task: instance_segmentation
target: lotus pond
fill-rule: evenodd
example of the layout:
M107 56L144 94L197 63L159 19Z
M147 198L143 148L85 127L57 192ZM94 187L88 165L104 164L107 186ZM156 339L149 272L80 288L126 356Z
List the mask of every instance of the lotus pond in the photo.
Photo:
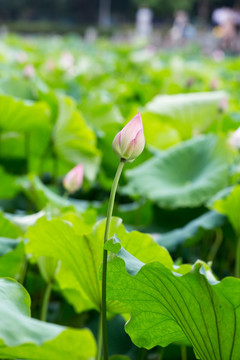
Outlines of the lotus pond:
M93 44L84 42L77 36L22 37L10 34L1 36L0 47L0 275L0 359L59 360L68 358L72 360L106 359L119 360L191 360L240 360L240 138L238 130L240 124L239 94L240 82L240 58L227 56L218 51L205 55L196 47L167 51L136 45L116 44L102 39ZM104 244L105 229L109 195L119 160L112 149L112 143L115 136L140 111L146 143L143 152L134 161L125 163L118 187L108 236ZM103 246L107 255L106 305L108 354L102 348L102 325L100 313L103 313L102 284L104 278L103 259ZM79 164L81 170L76 188L67 187L65 182L73 177L68 172Z

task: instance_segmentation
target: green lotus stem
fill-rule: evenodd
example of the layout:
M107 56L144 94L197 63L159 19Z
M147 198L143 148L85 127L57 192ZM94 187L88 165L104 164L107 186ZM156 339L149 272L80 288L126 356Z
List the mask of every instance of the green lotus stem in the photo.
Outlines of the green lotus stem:
M183 345L181 347L181 359L183 360L187 360L187 347Z
M103 359L106 360L108 359L108 349L107 334L106 301L106 291L107 269L107 260L108 252L104 248L103 252L103 256L102 277L102 298L101 315L102 335L103 355ZM110 195L108 206L106 224L104 238L104 245L109 238L109 233L114 203L116 192L119 180L125 161L124 159L121 159L114 178Z
M240 278L240 236L238 236L237 242L236 257L235 273L235 276L239 278Z
M221 112L217 123L217 133L219 137L221 135L222 127L222 122L223 116Z
M98 337L97 352L96 360L101 360L102 350L102 329L101 316L100 314L100 318L98 332Z
M53 163L52 164L53 178L55 183L57 182L58 170L58 160L56 155L54 151L53 151L52 155L52 159Z
M222 243L223 239L223 233L221 228L217 228L219 229L216 229L216 238L213 244L210 249L210 251L208 257L208 261L213 261Z
M41 155L39 160L38 171L39 174L42 174L43 170L43 167L45 160L46 159L48 154L51 150L51 142L49 142L43 153Z
M25 148L26 165L26 171L28 174L29 170L30 150L30 134L27 132L25 132L24 146Z
M41 321L46 321L48 309L48 306L52 290L53 284L53 283L51 280L47 285L45 291L43 299L41 311L41 315L40 317Z

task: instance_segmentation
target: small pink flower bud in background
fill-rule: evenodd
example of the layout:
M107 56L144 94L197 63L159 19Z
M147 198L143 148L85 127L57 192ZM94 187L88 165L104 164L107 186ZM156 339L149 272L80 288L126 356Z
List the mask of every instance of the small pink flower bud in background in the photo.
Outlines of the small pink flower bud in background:
M82 185L83 181L84 172L82 163L77 165L73 169L69 171L63 179L63 185L66 190L71 194L80 189Z
M73 67L74 65L74 59L73 55L69 52L65 51L67 52L65 52L61 55L59 63L61 68L64 70L66 70Z
M115 137L112 144L113 149L115 153L120 159L124 159L127 161L132 161L139 156L142 152L144 148L145 144L145 139L143 129L142 121L140 113L138 113Z
M23 74L25 77L30 79L31 78L35 75L35 69L33 65L31 64L29 64L25 66L23 70Z
M213 78L210 83L210 89L212 90L216 90L219 88L220 82L219 84L219 79L217 78Z
M221 99L218 105L218 108L220 112L225 112L228 108L228 101L227 97L225 97Z
M45 64L45 67L48 72L52 72L54 70L55 66L54 60L50 59L49 58Z
M232 135L229 139L229 141L228 141L231 147L233 147L235 149L240 150L240 126Z
M193 77L192 77L188 78L188 79L186 83L186 87L189 88L194 84L195 80Z

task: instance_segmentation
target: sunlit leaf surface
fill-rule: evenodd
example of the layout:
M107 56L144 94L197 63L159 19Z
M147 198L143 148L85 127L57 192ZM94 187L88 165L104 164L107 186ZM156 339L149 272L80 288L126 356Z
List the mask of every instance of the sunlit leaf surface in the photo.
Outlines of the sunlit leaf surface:
M108 282L108 299L113 300L117 299L126 306L132 315L126 326L126 331L137 346L150 349L157 345L166 346L172 342L191 343L198 358L205 360L217 360L224 359L239 360L240 353L240 280L228 277L218 283L200 263L195 264L191 271L182 276L168 269L158 261L146 265L132 256L123 248L118 244L106 246L118 253L109 263Z

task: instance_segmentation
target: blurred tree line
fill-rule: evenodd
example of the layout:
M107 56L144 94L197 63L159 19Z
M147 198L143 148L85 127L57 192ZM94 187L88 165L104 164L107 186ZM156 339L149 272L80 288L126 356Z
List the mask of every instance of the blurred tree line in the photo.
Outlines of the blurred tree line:
M147 1L141 0L133 0L136 5L140 5L146 6L146 5L150 7L154 10L156 15L166 17L173 14L177 10L184 10L194 17L204 18L208 18L212 11L216 8L224 6L231 7L240 6L240 0L166 0L145 0Z
M144 0L66 0L0 0L0 19L3 21L11 21L22 20L30 21L34 20L61 21L81 23L88 24L97 23L102 16L111 10L112 19L116 22L125 22L134 20L136 11L139 6L144 6L151 7L154 11L155 18L160 21L164 19L170 19L175 11L180 9L188 11L192 17L196 17L207 18L215 7L228 6L232 7L239 4L239 1L233 0Z

